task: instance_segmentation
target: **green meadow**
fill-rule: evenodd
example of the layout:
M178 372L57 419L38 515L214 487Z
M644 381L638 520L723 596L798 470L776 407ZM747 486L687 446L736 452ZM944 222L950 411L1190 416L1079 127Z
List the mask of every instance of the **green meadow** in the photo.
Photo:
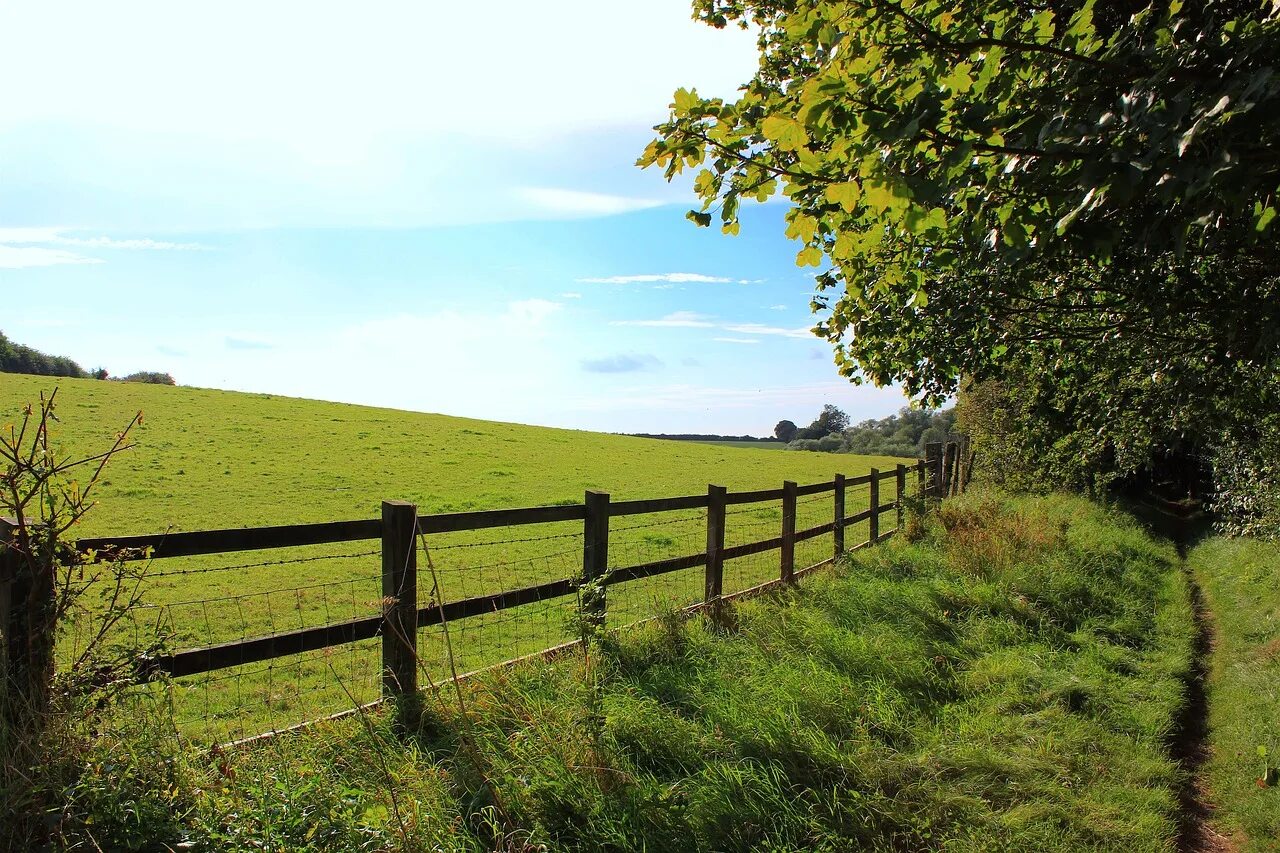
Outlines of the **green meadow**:
M655 440L263 395L165 386L59 379L57 444L67 453L100 453L138 410L145 413L131 449L111 462L80 535L103 536L298 523L378 517L382 499L410 500L427 513L579 502L587 489L608 491L615 500L703 493L710 482L737 491L779 487L784 479L810 483L895 467L903 459L807 453L756 453L757 448ZM334 622L378 612L381 596L379 542L371 542L152 561L146 568L145 601L131 627L140 639L160 630L176 650ZM173 702L178 723L193 736L230 739L337 711L378 696L379 660L377 641L226 670L154 687L147 696ZM420 599L448 601L570 576L582 568L580 522L432 536L420 554ZM558 599L459 622L448 632L424 628L418 642L425 672L434 679L448 672L447 640L459 670L472 670L572 639L573 599ZM610 541L610 564L616 568L705 549L705 514L695 511L615 518ZM702 570L692 569L610 588L609 620L620 625L702 597ZM782 516L776 503L730 507L726 540L731 545L778 536ZM0 373L0 419L9 424L53 382L48 378ZM777 553L732 560L726 567L726 593L777 577ZM832 520L830 493L800 498L798 529ZM829 535L797 545L797 566L812 565L832 555ZM867 507L867 488L850 488L845 511L852 514ZM867 538L866 524L847 532L850 546ZM895 499L891 480L881 486L882 502ZM80 632L73 630L64 643L74 652ZM882 518L882 531L895 526L892 511Z

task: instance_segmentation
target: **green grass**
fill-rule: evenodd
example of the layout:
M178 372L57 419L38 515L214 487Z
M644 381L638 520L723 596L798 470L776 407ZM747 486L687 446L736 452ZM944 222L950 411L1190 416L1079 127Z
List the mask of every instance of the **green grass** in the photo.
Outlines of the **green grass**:
M381 499L413 500L424 513L580 502L585 489L607 490L617 500L703 493L710 482L737 490L777 488L785 478L807 483L894 467L900 459L805 453L750 454L736 448L525 426L255 394L87 380L60 380L58 441L69 451L100 453L138 409L145 413L134 448L112 463L81 536L117 535L378 517ZM176 650L371 615L381 607L381 570L377 541L341 545L154 561L145 590L153 609L138 612L137 636L165 628ZM199 737L221 739L248 735L348 708L351 700L335 683L342 677L359 701L373 700L380 690L377 640L177 681L172 692L183 728ZM429 543L441 600L454 600L574 575L581 569L581 522L434 536ZM523 607L455 625L457 664L466 671L570 640L574 602L565 599ZM610 543L611 565L629 565L705 549L705 514L695 511L617 519ZM617 623L649 616L656 604L691 604L702 596L702 570L695 569L613 588L611 614ZM776 504L730 508L727 545L778 536L781 514ZM0 373L0 423L10 422L52 382L49 378ZM777 554L738 559L726 567L726 593L777 576ZM419 651L429 671L438 677L447 669L441 633L424 629ZM801 499L797 522L801 529L831 520L830 494ZM831 555L829 536L799 544L796 562L806 566ZM866 506L866 488L849 490L849 514ZM848 533L851 544L866 538L866 524ZM419 586L424 605L434 586L425 576ZM883 501L894 500L893 484L884 483Z
M466 718L450 692L429 701L424 729L403 743L392 736L385 716L327 725L222 759L156 761L152 726L139 726L85 754L86 773L71 790L64 829L73 837L87 826L105 846L187 839L198 849L253 846L272 849L605 850L909 850L1166 851L1175 839L1179 773L1166 748L1182 699L1194 633L1186 587L1171 548L1156 544L1129 521L1082 500L1063 497L1017 500L988 495L950 501L920 540L860 551L835 571L811 576L800 589L737 605L728 632L667 618L604 643L588 678L581 655L494 672L465 685Z
M1209 710L1210 756L1206 769L1208 799L1216 806L1214 828L1233 840L1241 850L1280 851L1280 786L1257 784L1267 768L1280 767L1280 544L1245 538L1214 538L1194 548L1187 559L1203 592L1215 632L1207 688ZM1265 759L1257 753L1260 746L1268 752Z

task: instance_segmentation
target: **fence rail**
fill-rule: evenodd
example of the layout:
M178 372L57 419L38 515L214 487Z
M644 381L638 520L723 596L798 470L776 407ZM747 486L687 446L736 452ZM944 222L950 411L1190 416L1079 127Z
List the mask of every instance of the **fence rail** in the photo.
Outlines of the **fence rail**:
M141 681L192 676L381 638L383 699L416 692L418 672L417 644L420 629L576 595L579 609L597 609L601 620L609 614L605 597L630 583L699 567L706 573L699 600L686 606L717 614L722 601L794 579L846 552L845 533L848 526L869 521L868 539L847 550L877 543L901 528L909 472L916 472L920 495L939 498L964 488L966 448L929 445L926 459L891 469L803 485L788 481L781 488L731 492L714 484L703 494L613 502L607 493L587 492L583 503L421 515L413 504L386 500L381 518L280 526L85 538L75 546L90 561L152 560L378 540L382 557L382 599L370 615L183 649L138 662L136 675ZM582 522L581 534L559 534L550 538L579 537L583 571L524 586L447 601L420 602L417 554L420 547L431 560L433 537L442 534L575 521ZM617 566L609 563L610 519L705 509L706 547L697 552ZM723 595L725 568L727 562L776 550L780 555L774 580ZM776 536L725 546L726 518L744 512L757 519L757 510L726 508L767 504L775 525L780 501L781 519ZM831 555L811 566L795 567L796 544L832 535ZM798 506L810 511L823 494L831 494L831 513L824 522L797 530ZM12 629L23 616L16 609L0 608L0 629ZM867 495L866 509L845 508L851 488ZM896 512L897 526L882 534L879 521L885 512ZM880 486L887 480L896 486L893 501L880 501ZM747 526L750 533L769 522L765 519ZM0 594L11 582L0 576ZM621 526L616 531L636 530L638 526ZM663 521L649 529L665 530ZM679 524L701 521L684 517Z

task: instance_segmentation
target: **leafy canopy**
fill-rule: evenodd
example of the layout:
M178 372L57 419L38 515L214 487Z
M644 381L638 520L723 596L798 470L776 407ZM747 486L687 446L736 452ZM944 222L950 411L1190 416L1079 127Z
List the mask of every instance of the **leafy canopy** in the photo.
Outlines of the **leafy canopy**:
M855 381L898 382L931 404L954 392L959 375L996 376L1010 364L1034 361L1070 381L1095 375L1099 364L1135 378L1196 384L1205 374L1227 389L1250 371L1266 371L1276 357L1280 311L1275 221L1280 180L1280 29L1276 3L1248 0L1095 3L1091 0L695 0L695 16L718 28L734 23L759 29L760 69L732 102L681 89L638 164L662 168L669 179L691 168L702 207L688 216L705 227L717 211L725 233L737 233L740 202L783 194L790 201L786 234L802 243L796 263L817 268L816 331L833 343L840 372Z

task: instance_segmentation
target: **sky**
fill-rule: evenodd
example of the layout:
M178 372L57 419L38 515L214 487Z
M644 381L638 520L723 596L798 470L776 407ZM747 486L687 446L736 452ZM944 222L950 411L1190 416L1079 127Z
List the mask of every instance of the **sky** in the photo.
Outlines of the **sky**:
M899 390L852 386L835 372L829 345L810 334L812 274L793 265L797 246L782 237L782 203L748 208L739 237L694 227L683 215L694 202L689 186L633 165L680 85L728 98L756 67L753 35L692 22L687 0L457 4L418 2L323 3L0 2L0 213L0 328L13 340L120 375L140 369L170 372L184 385L273 393L518 422L617 432L701 432L767 435L781 418L807 424L827 402L860 419L888 415L907 403Z

